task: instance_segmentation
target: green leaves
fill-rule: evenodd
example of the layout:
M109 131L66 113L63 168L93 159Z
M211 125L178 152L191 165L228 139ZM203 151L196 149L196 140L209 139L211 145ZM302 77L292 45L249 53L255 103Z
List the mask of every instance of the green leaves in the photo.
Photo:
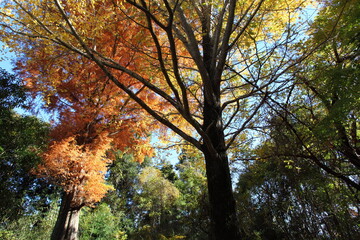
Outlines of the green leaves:
M123 240L127 239L125 232L120 231L118 223L119 219L112 213L110 208L106 203L101 203L93 209L89 208L82 209L80 220L80 239L83 240Z
M152 167L145 167L142 171L139 177L139 181L142 191L141 196L145 197L143 201L141 201L145 208L151 210L155 208L159 209L160 211L165 210L174 205L174 204L179 197L180 193L178 189L169 180L164 178L160 170Z
M0 108L9 109L11 109L20 105L24 103L25 97L25 93L24 88L21 84L20 79L16 78L15 75L13 75L8 73L4 70L0 68Z
M18 106L24 102L24 92L15 76L9 74L4 71L0 71L0 94L0 127L1 131L0 140L0 166L1 170L0 177L0 218L6 218L15 219L21 216L25 210L36 206L36 201L43 202L43 191L48 191L50 188L42 181L35 179L29 172L39 161L38 153L47 145L47 136L49 129L48 125L35 117L29 116L21 116L15 113L11 108Z

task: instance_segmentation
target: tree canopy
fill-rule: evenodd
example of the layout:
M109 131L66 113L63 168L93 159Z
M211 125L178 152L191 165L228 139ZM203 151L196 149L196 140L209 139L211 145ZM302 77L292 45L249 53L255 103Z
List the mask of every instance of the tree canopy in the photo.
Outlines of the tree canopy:
M273 238L292 237L348 236L357 230L352 219L334 232L324 227L321 233L315 231L313 225L303 229L309 234L301 235L292 229L315 219L334 227L335 221L320 220L325 216L338 213L338 219L357 217L353 212L359 189L359 85L359 7L355 0L310 1L304 0L254 1L230 0L149 1L143 0L80 1L40 0L3 0L1 4L1 40L17 54L16 69L34 98L39 97L45 102L45 108L55 116L48 149L43 154L43 163L37 168L37 174L62 187L65 192L59 218L64 224L71 211L77 216L80 207L98 202L109 188L104 182L107 164L111 165L109 180L115 183L115 191L106 201L121 199L112 210L123 209L123 205L140 204L136 211L124 212L127 218L133 219L133 226L142 230L128 237L165 237L171 228L182 236L184 228L194 233L197 228L189 226L189 219L203 220L205 224L196 225L212 239ZM177 143L184 160L174 172L170 164L160 167L144 165L141 171L130 164L111 163L110 159L119 161L118 150L124 155L132 153L134 159L140 162L147 157L155 157L149 136L157 129L156 138ZM343 207L339 212L328 210L335 205L329 204L321 212L316 199L329 199L321 191L331 193L335 202ZM127 165L138 178L131 174L121 181L116 176ZM302 222L296 222L297 217L304 216L306 207L317 211ZM200 194L189 190L202 187L203 170L208 190ZM336 196L334 189L346 194L350 199L343 205ZM303 169L307 169L319 181L310 182ZM321 190L311 197L307 197L314 184ZM135 184L126 192L119 190L117 186ZM236 167L240 165L240 179L236 185ZM244 218L254 224L248 228L244 227ZM194 206L185 207L180 203L186 200ZM208 208L200 206L199 201L208 201ZM250 208L255 208L256 217L250 215ZM184 223L187 227L176 228L178 222ZM292 208L298 198L300 208ZM173 220L176 215L183 221ZM287 202L278 207L282 199ZM292 180L302 183L297 185Z

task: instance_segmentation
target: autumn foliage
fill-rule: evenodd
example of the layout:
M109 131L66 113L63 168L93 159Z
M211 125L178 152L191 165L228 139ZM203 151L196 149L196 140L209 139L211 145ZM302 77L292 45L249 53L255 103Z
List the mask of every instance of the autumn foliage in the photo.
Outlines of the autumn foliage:
M109 149L127 151L133 154L136 161L142 162L145 157L152 155L152 150L149 145L150 125L154 129L154 121L145 114L143 110L113 83L105 73L93 62L84 57L80 57L73 53L59 46L46 44L40 39L34 39L23 43L23 54L17 63L17 70L24 80L34 99L43 98L45 110L56 117L50 134L52 140L47 151L43 155L43 162L34 171L38 176L47 178L57 185L62 187L66 193L71 193L73 197L72 205L78 207L95 203L100 200L111 187L105 184L104 175L113 157ZM118 19L110 19L112 10L105 7L100 8L90 4L83 7L92 11L99 10L90 16L92 20L80 19L75 22L94 34L94 47L106 55L110 54L116 61L127 66L132 70L145 72L149 70L149 64L135 51L128 51L130 42L132 48L143 45L147 37L135 23L127 21L126 24ZM166 104L159 104L156 95L147 91L141 83L136 82L128 75L114 71L120 82L136 90L138 97L155 106L159 112L166 108ZM78 10L65 3L74 13ZM151 74L155 79L157 73L153 70Z
M142 162L145 156L152 156L152 150L149 145L149 126L154 126L153 119L148 117L142 109L113 83L97 64L57 45L50 45L41 39L33 39L22 44L23 53L17 64L17 70L24 80L28 88L32 93L35 100L40 96L45 102L44 108L56 117L51 134L52 141L47 152L43 156L43 162L35 172L40 176L50 179L56 184L62 187L66 192L74 194L74 205L90 205L101 199L109 188L104 182L106 167L112 160L111 152L104 155L111 145L112 149L132 152L136 161ZM71 1L63 2L65 10L73 13L76 17L73 23L79 27L84 28L93 38L85 40L93 48L105 55L111 55L114 61L126 66L133 71L141 72L158 82L157 76L161 69L148 59L145 48L150 55L154 47L147 44L149 36L139 25L131 21L124 21L124 14L113 15L113 11L119 11L117 4L112 1L80 3L75 4ZM164 111L168 105L157 98L155 94L150 92L141 84L128 75L118 71L112 71L121 83L135 90L139 98L151 105L158 111ZM60 36L76 45L76 41L64 31ZM54 13L46 16L61 22L61 16ZM86 11L92 13L85 16L79 11ZM51 10L52 6L48 5L46 10Z
M295 38L303 29L298 14L309 5L312 1L294 0L270 1L258 0L202 1L88 0L84 1L42 0L20 1L5 0L2 12L6 22L3 27L4 39L10 47L24 56L17 66L36 95L40 94L46 101L48 108L59 114L59 122L53 132L54 144L61 144L63 140L78 145L83 152L107 131L113 146L122 150L129 146L141 155L148 153L145 143L151 121L144 112L176 133L203 153L206 165L212 225L212 233L216 239L239 239L235 201L233 193L229 163L229 150L234 147L242 132L256 124L259 113L271 95L281 91L288 85L282 76L298 62L290 46L297 43Z
M106 136L101 136L93 143L86 146L80 146L73 137L66 138L58 142L53 142L46 153L43 154L43 160L36 170L36 174L47 178L63 188L66 193L72 193L74 196L74 200L72 203L72 207L76 207L90 205L99 201L111 187L105 183L104 174L107 170L107 165L111 162L106 156L106 152L110 147L110 139Z

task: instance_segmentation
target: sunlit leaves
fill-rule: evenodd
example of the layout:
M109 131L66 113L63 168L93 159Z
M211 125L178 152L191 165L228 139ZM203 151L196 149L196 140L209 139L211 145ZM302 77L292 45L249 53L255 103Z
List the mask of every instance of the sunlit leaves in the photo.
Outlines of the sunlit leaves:
M43 158L43 162L33 171L40 177L44 177L63 188L65 192L71 193L75 194L74 206L90 205L99 201L111 187L105 183L104 176L107 170L107 165L110 163L105 154L110 146L110 140L105 135L96 141L96 144L85 146L78 145L74 138L68 138L58 142L54 142L47 152L44 153Z
M148 199L143 199L145 200L144 204L149 210L156 206L166 209L175 203L175 201L179 198L180 194L179 190L168 180L163 177L160 170L152 167L144 168L139 177L139 181L143 191L143 195L148 197Z

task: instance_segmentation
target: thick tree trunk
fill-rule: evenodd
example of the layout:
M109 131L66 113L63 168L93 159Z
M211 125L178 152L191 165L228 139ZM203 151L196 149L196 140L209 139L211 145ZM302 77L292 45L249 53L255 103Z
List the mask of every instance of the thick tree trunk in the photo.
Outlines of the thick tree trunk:
M212 154L206 153L205 156L207 176L209 195L212 225L212 233L210 239L223 240L239 240L240 238L238 230L236 211L236 206L232 190L229 167L227 158L225 153L219 153L219 156L212 156Z
M236 213L236 203L233 195L230 171L227 154L225 148L225 140L221 118L221 111L219 106L211 106L205 103L204 110L204 131L207 132L212 145L215 151L211 151L209 144L205 142L203 146L203 152L205 156L206 168L209 196L211 215L212 233L209 239L224 240L239 240L240 238Z
M71 207L71 203L73 199L73 194L69 193L64 193L62 200L61 206L59 212L56 223L51 236L51 240L77 240L78 238L79 216L80 212L80 208L73 208Z

